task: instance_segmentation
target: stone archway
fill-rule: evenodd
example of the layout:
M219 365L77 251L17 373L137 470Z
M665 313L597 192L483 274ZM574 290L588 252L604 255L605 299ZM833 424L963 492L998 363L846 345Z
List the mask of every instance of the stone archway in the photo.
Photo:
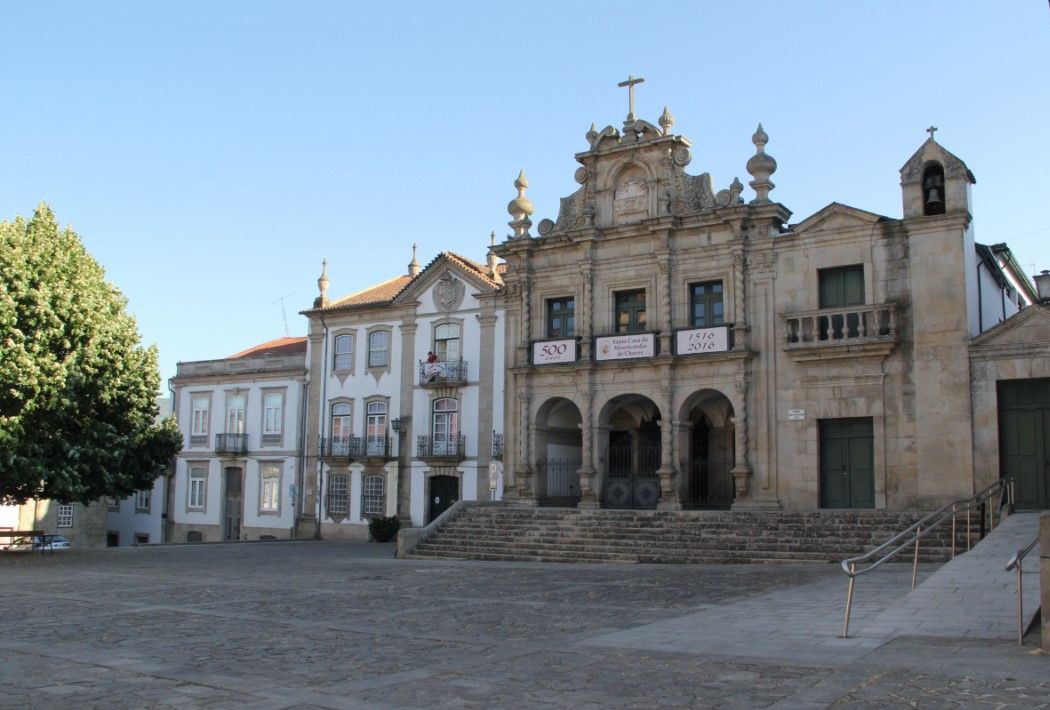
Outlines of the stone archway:
M735 440L734 411L730 399L717 390L705 389L694 393L685 400L680 411L680 420L684 425L680 441L684 483L682 494L684 507L694 509L730 509L735 499L735 486L732 471L735 464Z
M575 507L580 499L579 471L582 459L582 434L581 429L582 417L579 409L575 403L565 397L554 397L541 404L535 419L535 465L538 501L542 505Z
M651 399L642 395L626 394L615 397L605 404L599 415L599 426L602 436L599 445L603 451L600 462L602 506L608 508L655 509L661 497L660 481L657 473L660 468L662 451L659 409Z

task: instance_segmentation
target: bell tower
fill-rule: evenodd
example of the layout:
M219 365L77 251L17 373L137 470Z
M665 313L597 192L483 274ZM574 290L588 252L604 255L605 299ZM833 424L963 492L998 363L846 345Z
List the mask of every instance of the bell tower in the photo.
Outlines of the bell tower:
M971 203L970 186L976 182L974 177L963 161L943 148L934 138L934 133L938 130L934 125L925 130L931 135L900 170L904 218L950 214L971 213Z

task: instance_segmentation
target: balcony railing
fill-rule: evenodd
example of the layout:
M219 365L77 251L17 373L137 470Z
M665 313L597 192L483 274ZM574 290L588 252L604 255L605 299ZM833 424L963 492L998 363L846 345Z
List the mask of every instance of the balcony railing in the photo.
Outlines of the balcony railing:
M465 384L468 376L468 363L464 360L451 360L431 363L419 361L419 382L421 386L447 384Z
M247 440L248 435L245 433L224 433L215 435L215 452L218 454L241 454L246 453L248 449Z
M504 434L493 431L492 438L492 447L491 458L498 460L503 460L504 440Z
M417 457L422 458L442 458L460 460L465 459L465 439L464 435L452 436L419 435L417 439Z
M397 457L397 450L391 437L381 437L371 436L369 437L355 437L352 439L351 454L351 458L378 458L389 459Z
M340 458L350 458L353 445L353 437L343 437L329 438L321 437L319 440L319 455L323 457Z
M887 344L891 345L897 342L897 305L892 303L824 309L785 315L788 349L800 349L827 346L874 345Z
M325 457L354 459L375 458L392 459L397 457L397 448L391 437L340 437L338 438L321 438L319 447L321 456Z

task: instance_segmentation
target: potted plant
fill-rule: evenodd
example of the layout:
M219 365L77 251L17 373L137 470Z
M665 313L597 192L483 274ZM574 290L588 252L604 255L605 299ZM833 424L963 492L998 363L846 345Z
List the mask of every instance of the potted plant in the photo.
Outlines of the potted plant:
M369 524L369 530L372 540L376 542L388 542L394 538L400 528L400 520L395 516L386 517L382 516L378 516L370 519Z

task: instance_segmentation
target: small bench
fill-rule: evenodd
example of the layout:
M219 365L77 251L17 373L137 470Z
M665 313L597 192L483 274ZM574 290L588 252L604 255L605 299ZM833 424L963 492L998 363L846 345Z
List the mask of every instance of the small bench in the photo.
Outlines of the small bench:
M51 548L51 553L53 554L52 540L54 536L39 530L0 530L0 540L6 538L9 542L1 548L6 550L17 544L29 544L33 550L39 545L42 554L46 548Z

